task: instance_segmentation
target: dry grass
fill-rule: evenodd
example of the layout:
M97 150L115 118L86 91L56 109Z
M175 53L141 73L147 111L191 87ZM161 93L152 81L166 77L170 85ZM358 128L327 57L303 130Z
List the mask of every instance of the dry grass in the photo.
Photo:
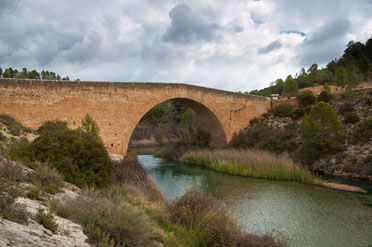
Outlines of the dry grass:
M241 150L226 149L222 150L205 150L191 151L183 155L179 160L183 163L198 165L207 167L216 170L234 175L255 177L260 178L265 178L277 180L291 180L303 182L311 182L313 179L312 175L308 172L303 170L298 166L288 157L283 155L279 156L266 151L256 150Z

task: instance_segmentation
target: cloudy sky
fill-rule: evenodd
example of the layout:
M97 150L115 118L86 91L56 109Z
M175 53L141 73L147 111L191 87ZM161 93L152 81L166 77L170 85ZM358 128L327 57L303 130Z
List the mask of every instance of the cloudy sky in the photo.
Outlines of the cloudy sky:
M107 81L130 81L179 82L234 91L248 91L268 86L271 81L297 72L303 67L307 67L316 62L322 67L330 60L341 56L349 40L365 42L372 34L372 0L243 0L218 1L214 0L189 0L185 1L167 0L36 0L0 0L0 67L27 68L40 70L44 69L54 71L63 76L68 75L72 79Z

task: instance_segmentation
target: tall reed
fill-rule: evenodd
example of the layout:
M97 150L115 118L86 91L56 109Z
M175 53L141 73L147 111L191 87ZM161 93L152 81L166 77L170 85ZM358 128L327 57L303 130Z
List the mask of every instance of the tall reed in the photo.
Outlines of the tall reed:
M289 157L282 155L276 155L267 151L257 150L244 150L224 149L222 150L205 150L191 151L186 153L178 159L183 163L203 166L218 171L234 175L260 178L264 178L276 180L289 180L303 182L312 182L313 180L311 173L302 169L293 162Z

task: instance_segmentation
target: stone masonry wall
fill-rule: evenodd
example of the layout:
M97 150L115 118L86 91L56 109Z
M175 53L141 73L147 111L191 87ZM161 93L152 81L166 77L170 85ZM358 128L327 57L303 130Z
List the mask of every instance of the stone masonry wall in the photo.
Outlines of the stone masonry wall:
M250 119L260 116L270 108L270 99L262 97L235 93L219 90L182 84L159 83L86 82L8 79L0 79L0 114L8 114L27 127L37 129L44 121L59 119L67 122L69 127L76 128L80 125L83 118L88 113L96 120L101 130L100 134L107 149L110 153L126 154L127 148L132 132L144 114L157 104L169 99L175 99L189 106L198 114L205 125L211 130L212 140L216 145L230 141L233 134L247 127Z

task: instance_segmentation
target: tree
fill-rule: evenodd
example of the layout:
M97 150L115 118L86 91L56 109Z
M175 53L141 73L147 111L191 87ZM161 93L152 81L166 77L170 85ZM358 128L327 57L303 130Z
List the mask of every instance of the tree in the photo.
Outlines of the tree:
M53 132L59 130L67 129L67 122L66 122L59 120L54 120L50 121L46 121L39 127L37 131L39 134L43 134Z
M312 91L309 90L305 90L300 93L299 94L297 98L299 103L300 107L304 107L309 106L314 104L316 100L316 98Z
M370 142L372 139L372 116L365 118L356 125L354 132L354 136L356 140L364 144Z
M289 75L286 79L286 80L283 87L283 95L286 96L296 96L298 92L298 86L296 80L293 79L291 75Z
M341 144L344 138L343 132L343 128L338 120L336 112L330 104L324 102L320 102L312 107L309 115L305 115L303 120L300 126L300 130L303 144L303 148L301 152L303 157L306 161L310 163L320 157L321 155L338 151L341 149Z
M92 117L87 113L82 121L82 125L81 129L82 131L95 137L98 139L100 139L99 133L100 129L98 125Z
M344 88L345 84L346 86L348 82L347 80L348 74L347 76L347 71L344 67L340 66L342 67L337 67L335 71L335 83L343 88Z
M330 93L331 93L331 89L328 83L325 83L323 86L323 91Z
M185 127L192 126L196 127L200 126L200 119L196 113L190 108L186 108L188 109L183 113L180 121L180 125Z
M1 67L0 69L0 79L2 76L3 71Z
M28 72L28 78L31 79L40 79L40 74L35 70L31 70L33 71Z
M318 102L322 101L325 102L329 102L332 98L332 94L326 90L323 90L318 96Z

